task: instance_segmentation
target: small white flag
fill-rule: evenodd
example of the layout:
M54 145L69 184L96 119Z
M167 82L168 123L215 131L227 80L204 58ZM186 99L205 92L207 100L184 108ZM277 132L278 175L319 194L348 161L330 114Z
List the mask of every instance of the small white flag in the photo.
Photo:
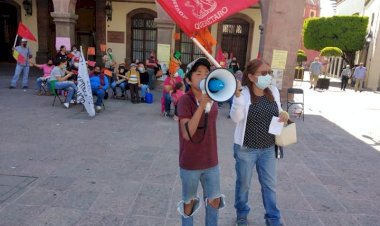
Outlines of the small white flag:
M80 47L81 53L79 63L77 85L78 90L77 91L77 103L79 103L83 104L86 110L91 117L95 116L95 112L93 100L92 91L89 77L85 59L83 53L82 46Z

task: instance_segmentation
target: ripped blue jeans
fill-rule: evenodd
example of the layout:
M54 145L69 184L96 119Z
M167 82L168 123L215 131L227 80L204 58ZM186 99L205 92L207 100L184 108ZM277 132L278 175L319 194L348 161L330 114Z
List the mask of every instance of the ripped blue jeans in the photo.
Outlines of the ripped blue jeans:
M220 189L220 170L219 165L203 170L188 170L180 168L180 175L182 183L182 201L179 202L177 210L181 215L182 222L182 226L193 226L193 217L195 213L199 210L201 206L201 202L199 197L197 197L197 191L200 180L203 190L203 199L206 207L205 226L214 226L218 225L218 215L219 210L225 206L224 201L224 195L221 194ZM184 213L184 204L188 204L194 199L193 210L189 216ZM208 200L212 200L217 198L221 198L219 208L215 208L208 204Z

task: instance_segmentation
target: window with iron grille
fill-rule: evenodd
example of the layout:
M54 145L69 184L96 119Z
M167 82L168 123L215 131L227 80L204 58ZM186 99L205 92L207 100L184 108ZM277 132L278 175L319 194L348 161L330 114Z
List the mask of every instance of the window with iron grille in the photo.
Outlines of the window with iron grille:
M202 52L193 42L185 33L181 31L177 28L177 32L180 32L180 39L176 41L176 51L180 51L181 53L181 57L182 67L185 68L187 64L200 57L204 57L204 55Z
M250 26L248 22L242 19L238 19L234 18L235 19L230 19L224 22L222 26L222 50L227 52L231 54L236 57L239 64L241 68L244 67L246 61L246 57L248 45L249 30L249 26Z
M132 35L131 46L132 44L131 59L138 59L141 61L145 61L145 59L149 58L151 51L156 52L157 40L157 29L154 21L154 17L149 14L141 13L136 15L132 17Z

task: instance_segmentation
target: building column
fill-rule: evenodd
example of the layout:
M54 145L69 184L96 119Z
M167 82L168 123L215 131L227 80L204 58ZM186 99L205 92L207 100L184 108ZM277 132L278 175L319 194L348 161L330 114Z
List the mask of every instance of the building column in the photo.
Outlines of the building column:
M103 56L100 47L101 44L106 44L106 16L105 11L106 1L104 0L96 0L96 14L95 12L96 18L96 31L95 35L96 55L96 61L98 65L102 65L102 58Z
M339 77L341 73L342 67L342 62L343 64L342 60L343 61L341 57L339 57L338 68L337 73L337 77Z
M301 41L301 35L294 35L299 33L302 31L305 2L304 0L293 0L291 5L288 1L270 0L265 1L261 1L261 9L264 29L263 42L261 42L264 47L263 56L264 61L271 63L272 62L273 50L284 50L288 52L281 93L281 98L284 102L286 98L287 89L293 87L294 73L297 64L295 60L300 41Z
M173 31L175 27L175 23L174 22L168 15L160 5L161 4L156 3L156 7L157 17L155 21L157 28L157 43L160 44L169 44L171 45L173 41Z
M38 32L38 50L36 53L36 63L38 64L42 64L46 63L49 57L49 45L48 47L49 41L49 16L50 18L48 7L48 0L37 0L36 5L37 3L37 20Z
M75 25L78 18L78 17L79 16L72 12L75 12L76 0L52 0L54 5L54 12L51 12L51 16L52 16L56 26L56 37L66 37L70 38L70 42L72 46L76 41L75 32ZM71 47L66 47L68 50L72 47L70 46Z
M329 74L327 75L332 76L333 72L333 62L332 64L333 60L332 57L329 57L329 61L328 59L329 64L328 62L329 68L328 67Z

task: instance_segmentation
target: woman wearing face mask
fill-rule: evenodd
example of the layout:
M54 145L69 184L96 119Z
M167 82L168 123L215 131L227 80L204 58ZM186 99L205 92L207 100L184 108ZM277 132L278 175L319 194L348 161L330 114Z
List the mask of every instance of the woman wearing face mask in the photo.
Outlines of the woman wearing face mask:
M126 89L128 86L127 78L126 75L127 71L125 67L125 63L120 63L118 69L116 76L113 78L113 82L111 82L111 87L113 91L113 98L117 98L117 87L120 87L121 91L121 95L120 98L126 98Z
M236 123L236 127L234 137L234 157L236 161L235 165L236 175L235 206L237 217L236 226L247 226L247 217L250 210L248 203L248 196L251 184L252 172L255 165L261 187L262 197L265 210L265 220L267 226L278 226L282 225L280 221L281 216L276 204L276 180L277 172L275 152L275 135L268 133L270 122L274 116L280 117L280 121L285 122L289 117L288 113L281 109L279 92L277 88L271 85L272 76L272 72L269 66L260 60L249 61L243 76L242 87L237 90L233 100L233 104L230 113L231 119Z
M47 63L48 64L41 64L41 65L30 62L30 65L33 66L37 67L42 70L43 70L43 76L37 78L36 83L37 96L38 95L42 95L41 88L42 88L42 84L48 82L46 81L50 78L50 74L54 67L53 62L50 58ZM49 86L48 89L49 91Z

